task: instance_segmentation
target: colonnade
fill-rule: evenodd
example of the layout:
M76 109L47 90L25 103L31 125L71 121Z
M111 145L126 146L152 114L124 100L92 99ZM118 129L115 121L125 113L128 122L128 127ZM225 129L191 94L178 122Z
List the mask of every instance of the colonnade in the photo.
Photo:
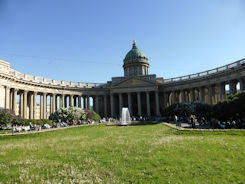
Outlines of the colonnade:
M233 80L220 82L218 79L216 83L210 83L206 80L205 83L198 83L198 85L185 83L184 85L176 84L171 84L170 86L164 85L160 85L156 88L135 88L135 91L125 92L125 89L111 90L113 91L102 89L103 90L94 89L83 91L73 91L65 90L61 93L49 90L43 92L39 91L29 90L21 88L14 88L7 85L1 85L5 87L0 89L5 92L4 101L4 107L8 109L12 109L16 114L26 119L47 119L49 115L61 107L76 107L90 109L92 105L94 111L96 111L102 117L120 117L122 107L128 107L131 115L134 116L160 116L163 109L175 103L184 102L192 102L197 101L209 104L214 104L226 98L230 94L235 94L238 90L242 91L245 90L245 78L243 77Z
M90 109L90 97L93 97L89 95L63 94L59 94L46 92L42 92L30 91L22 89L11 88L8 86L4 86L5 92L5 96L4 103L5 108L13 110L15 114L25 119L47 119L49 114L55 112L58 108L75 107ZM48 102L48 96L50 100ZM38 110L39 108L39 113L37 112ZM37 99L39 99L38 103Z
M30 91L23 89L10 88L9 86L4 86L5 92L5 108L11 109L18 115L26 119L47 119L49 114L54 112L61 107L76 107L90 109L91 105L95 111L103 117L113 117L120 116L122 107L128 107L131 115L136 116L160 116L163 109L175 103L184 102L192 102L197 101L209 104L214 104L226 98L227 94L234 94L238 91L237 86L239 86L239 91L245 90L245 79L241 77L241 79L218 83L189 88L181 88L174 90L160 89L147 91L125 92L117 92L107 93L103 95L63 94L46 92ZM226 90L228 84L230 90ZM40 102L36 102L38 98ZM48 101L48 96L50 100Z
M146 91L144 92L138 92L116 93L112 93L108 95L96 95L95 98L95 104L94 102L95 110L96 112L105 117L111 116L112 117L121 116L121 109L124 107L128 107L129 110L131 115L136 116L160 116L160 111L159 96L158 91Z
M175 90L169 91L164 93L165 98L164 103L164 107L166 107L175 103L184 102L192 102L197 101L209 104L211 105L223 100L224 99L230 94L234 94L238 91L237 86L239 86L239 90L241 91L245 90L245 79L241 78L237 80L232 80L227 82L223 82L214 84L210 84L202 86L190 88L186 88ZM229 86L229 90L225 90L227 85Z

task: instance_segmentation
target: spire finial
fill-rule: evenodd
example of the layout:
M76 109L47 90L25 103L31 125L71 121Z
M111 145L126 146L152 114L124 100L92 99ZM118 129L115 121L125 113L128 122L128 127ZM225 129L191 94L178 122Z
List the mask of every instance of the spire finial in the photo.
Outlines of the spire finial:
M133 49L137 49L136 44L136 40L133 40Z

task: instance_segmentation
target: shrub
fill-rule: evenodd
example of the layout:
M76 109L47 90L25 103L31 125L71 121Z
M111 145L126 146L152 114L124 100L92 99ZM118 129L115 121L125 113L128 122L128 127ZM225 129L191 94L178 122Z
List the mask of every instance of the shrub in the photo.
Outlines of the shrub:
M50 115L49 119L51 120L58 121L60 120L64 122L70 122L74 120L100 120L100 116L95 112L87 109L83 109L75 107L70 107L68 108L61 108L56 111Z
M102 118L98 115L100 114L98 114L94 111L91 110L90 112L92 113L92 117L89 117L89 119L96 121L98 121Z
M228 98L221 102L220 102L213 106L213 116L221 121L231 121L235 120L236 122L243 121L241 120L245 119L245 92L240 92L230 96Z
M18 119L18 117L16 117L16 116L13 110L0 108L0 125L2 125L6 126L6 125L16 121L16 119Z
M211 115L211 112L212 108L210 105L198 102L193 102L189 103L177 103L170 106L164 110L164 115L167 116L173 116L175 115L183 117L188 117L192 114L197 116L197 118L201 118L203 117L206 119L210 119Z

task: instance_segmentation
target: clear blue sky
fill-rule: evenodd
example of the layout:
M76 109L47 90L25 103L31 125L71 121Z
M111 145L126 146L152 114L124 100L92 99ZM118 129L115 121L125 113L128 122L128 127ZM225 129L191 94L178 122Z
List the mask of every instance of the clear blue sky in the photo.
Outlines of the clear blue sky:
M62 80L88 82L105 82L116 76L123 76L122 66L125 55L131 49L134 38L139 48L147 55L150 65L149 72L160 77L169 78L199 72L226 64L245 57L245 0L150 0L69 0L0 0L0 58L10 62L12 68L27 74Z

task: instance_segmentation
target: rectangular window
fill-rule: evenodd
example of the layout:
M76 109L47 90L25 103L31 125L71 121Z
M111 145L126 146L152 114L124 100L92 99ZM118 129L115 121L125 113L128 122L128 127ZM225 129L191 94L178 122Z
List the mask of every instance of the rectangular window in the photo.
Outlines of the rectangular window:
M132 68L129 68L129 74L131 77L133 70L132 72Z
M143 68L139 67L139 75L142 75L142 69Z

